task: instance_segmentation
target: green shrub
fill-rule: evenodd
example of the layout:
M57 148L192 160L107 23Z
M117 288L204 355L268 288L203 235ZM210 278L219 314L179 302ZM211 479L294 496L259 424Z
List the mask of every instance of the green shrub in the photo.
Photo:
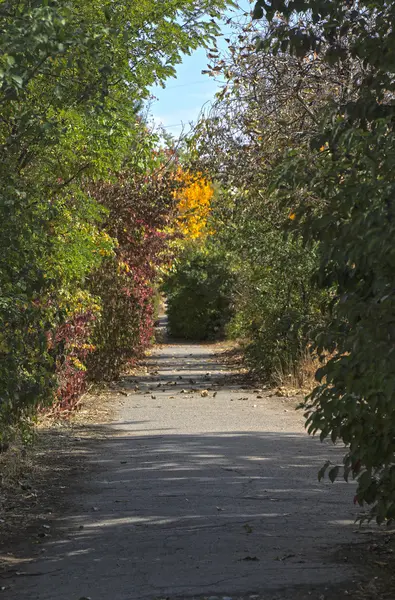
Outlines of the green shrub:
M269 381L274 381L279 373L286 373L289 369L293 370L305 355L312 338L311 331L323 321L327 296L315 288L311 282L311 275L316 263L314 252L306 252L298 241L287 241L277 232L268 232L259 236L257 225L254 230L254 248L252 242L238 254L240 263L237 269L237 283L235 287L235 315L227 330L232 337L241 338L245 341L245 352L247 361L253 369Z
M227 264L225 256L209 244L205 246L191 246L185 249L175 266L172 273L168 276L163 288L168 300L168 312L169 332L171 336L197 340L206 340L218 338L224 335L225 328L232 315L232 303L231 294L234 278Z
M329 460L319 472L320 479L329 468L328 477L332 482L339 476L356 478L358 485L353 502L369 508L361 517L391 524L395 519L395 251L394 243L395 229L394 189L395 145L394 67L395 39L388 23L393 21L395 2L384 3L361 0L355 10L347 10L342 2L310 2L307 20L304 6L281 1L276 4L276 21L264 45L266 52L271 48L288 49L303 61L316 51L323 73L326 65L336 65L345 73L353 73L350 85L343 85L343 93L337 101L329 101L317 121L316 135L312 136L308 154L299 144L292 144L278 172L277 191L292 210L296 233L302 233L307 244L318 243L317 279L322 288L332 290L333 298L328 324L316 339L316 352L323 358L330 357L315 374L319 383L305 402L308 431L334 443L340 441L346 448L342 464L330 466ZM272 6L267 14L258 0L255 15L273 17ZM332 34L342 32L338 38Z

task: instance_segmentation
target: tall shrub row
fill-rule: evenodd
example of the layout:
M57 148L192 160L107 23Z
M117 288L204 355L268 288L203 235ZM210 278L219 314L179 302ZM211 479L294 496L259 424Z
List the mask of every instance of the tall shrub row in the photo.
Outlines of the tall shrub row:
M174 237L172 227L176 214L176 193L180 186L175 170L160 170L160 162L157 169L148 174L125 173L118 178L116 183L98 184L92 188L91 193L108 211L104 226L106 230L117 242L113 254L102 262L101 267L92 273L89 286L92 294L100 298L102 310L93 334L94 350L88 361L90 374L97 379L117 377L127 361L141 354L152 341L154 326L154 301L157 293L158 271L170 263L172 254L170 242Z
M227 327L228 334L243 341L245 357L251 368L272 383L298 373L299 366L304 363L317 328L327 322L330 293L319 289L312 277L316 271L318 261L317 250L313 243L308 249L304 246L302 236L287 237L288 225L294 217L292 206L284 205L273 182L273 175L290 143L298 144L301 149L308 147L309 140L316 128L316 117L322 110L326 96L334 93L335 82L342 81L342 74L335 68L325 70L327 88L322 92L316 80L323 69L318 63L301 72L301 62L295 57L256 52L253 40L258 31L246 32L240 29L237 43L231 44L227 55L212 56L212 73L221 72L226 79L226 84L208 113L201 119L195 136L191 141L191 159L195 168L206 172L216 183L216 194L211 213L211 229L216 232L212 237L218 252L224 256L234 279L231 292L232 318ZM303 105L309 102L308 111Z
M0 216L2 225L0 233L0 432L3 437L42 406L56 402L70 409L83 389L89 365L96 374L104 362L109 375L119 372L121 361L145 345L150 337L150 301L156 270L166 241L164 231L172 196L167 170L168 157L161 163L155 151L158 137L149 133L140 116L140 108L149 95L149 86L173 75L183 53L211 42L216 29L215 20L225 1L185 0L137 3L133 0L24 0L0 4ZM150 270L141 264L146 251Z

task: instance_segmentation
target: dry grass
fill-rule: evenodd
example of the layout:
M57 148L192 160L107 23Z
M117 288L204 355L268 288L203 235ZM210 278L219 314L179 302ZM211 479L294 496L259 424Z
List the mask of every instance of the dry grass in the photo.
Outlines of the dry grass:
M77 410L70 414L42 415L36 428L32 443L26 445L18 436L4 452L0 452L0 571L8 567L10 558L5 551L10 544L16 542L28 531L36 529L42 533L42 524L51 520L51 514L61 513L64 494L60 491L67 485L68 479L72 476L74 482L76 465L78 465L78 472L83 473L85 468L84 445L91 438L97 439L107 436L105 424L111 421L114 407L114 401L120 392L117 385L97 393L86 394Z
M312 356L311 352L306 351L297 365L290 365L287 367L279 366L272 375L272 383L269 387L273 388L273 395L285 397L291 397L309 394L316 385L315 373L320 366L322 366L317 357ZM246 364L245 359L245 340L231 341L227 341L216 344L216 350L215 355L220 361L231 369L243 376L247 381L256 386L262 383L261 379L258 374L250 370Z
M280 367L275 370L274 379L278 395L306 395L310 393L316 384L315 374L317 370L321 365L317 357L312 355L307 349L297 365L291 365L287 368Z
M33 463L30 454L26 449L21 440L17 439L11 444L6 452L0 453L0 499L3 491L13 487L18 484L26 472L33 470Z

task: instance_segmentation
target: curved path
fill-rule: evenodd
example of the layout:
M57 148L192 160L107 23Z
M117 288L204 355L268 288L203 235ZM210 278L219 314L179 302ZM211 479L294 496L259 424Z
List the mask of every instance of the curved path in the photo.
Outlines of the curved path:
M354 540L353 488L345 483L317 483L317 469L327 457L338 458L336 449L308 437L304 432L301 414L294 411L290 401L238 387L225 369L213 359L210 346L173 344L158 347L149 360L151 372L145 376L125 378L123 383L127 396L113 396L118 405L116 422L111 424L105 440L87 443L86 457L92 464L90 475L77 496L70 491L70 512L57 522L63 534L48 539L37 558L23 567L23 575L7 581L7 600L150 600L156 598L222 598L281 599L342 597L335 590L345 590L353 577L353 570L343 559L341 545Z

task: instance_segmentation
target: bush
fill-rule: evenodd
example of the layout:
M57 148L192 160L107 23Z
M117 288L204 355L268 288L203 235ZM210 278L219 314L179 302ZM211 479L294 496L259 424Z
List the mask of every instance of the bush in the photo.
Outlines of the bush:
M168 300L168 311L169 333L174 337L196 340L209 340L219 338L224 335L226 325L230 320L233 312L231 294L234 278L226 261L225 256L209 244L205 245L191 245L184 249L172 272L167 278L163 288Z
M101 315L96 324L93 335L94 352L88 358L89 376L95 379L112 379L118 377L122 369L128 362L141 355L153 340L159 269L169 261L169 241L172 235L166 231L173 218L175 200L174 191L179 185L173 172L169 169L163 172L136 174L128 172L118 176L117 182L96 184L91 191L98 201L108 209L108 215L103 227L117 242L114 255L107 258L90 278L91 292L99 298L102 306Z
M147 181L140 181L140 188L165 170L163 162L150 171L147 167L157 155L158 137L149 133L138 111L154 83L162 83L173 74L181 56L208 41L217 30L215 19L223 5L222 0L211 3L209 16L196 1L164 2L158 15L156 2L149 0L143 7L131 0L120 2L44 0L2 3L0 18L0 98L2 109L0 124L0 218L3 225L0 231L0 441L22 422L28 422L38 409L56 402L63 408L71 408L84 387L85 367L81 361L91 352L92 317L101 316L100 324L108 329L98 341L97 352L123 359L147 342L151 334L152 267L163 248L164 225L149 219L156 206L152 196L139 194L147 203L147 215L138 206L142 221L132 220L129 232L115 210L112 214L114 223L111 239L102 228L101 197L97 202L86 192L87 184L117 178L113 175L125 169L139 173L146 172ZM98 304L90 293L93 281L106 283L119 272L114 303L109 289L100 289ZM122 338L122 318L127 324L126 333L134 332L132 337ZM129 312L120 313L126 305L136 317L129 326ZM153 185L160 206L162 201L161 188ZM165 191L165 202L175 199ZM122 196L121 182L114 190ZM132 56L135 68L129 67ZM127 207L121 206L124 217ZM129 233L131 241L124 244Z
M297 241L285 240L282 235L276 232L269 232L259 235L255 226L254 237L254 250L251 242L246 249L240 249L241 260L237 270L237 283L235 287L235 315L228 329L230 336L245 340L245 354L250 367L270 382L276 382L279 373L289 374L297 371L299 361L306 356L306 351L312 341L312 330L323 322L328 297L312 285L311 276L316 264L315 254L304 250L301 243Z

